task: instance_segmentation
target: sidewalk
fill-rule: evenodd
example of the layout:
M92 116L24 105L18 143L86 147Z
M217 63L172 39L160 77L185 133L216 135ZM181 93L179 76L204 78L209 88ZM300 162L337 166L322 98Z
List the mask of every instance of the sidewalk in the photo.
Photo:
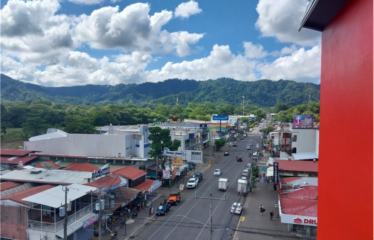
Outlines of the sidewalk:
M252 190L253 192L248 194L247 196L240 201L244 202L243 213L240 220L236 226L230 226L238 230L233 235L231 239L235 240L250 239L262 240L283 239L301 239L289 232L287 224L281 223L279 216L278 208L275 208L275 205L278 201L278 191L274 191L272 183L256 183L257 187ZM259 209L260 204L267 210L261 216ZM274 211L274 216L273 220L270 220L270 211Z

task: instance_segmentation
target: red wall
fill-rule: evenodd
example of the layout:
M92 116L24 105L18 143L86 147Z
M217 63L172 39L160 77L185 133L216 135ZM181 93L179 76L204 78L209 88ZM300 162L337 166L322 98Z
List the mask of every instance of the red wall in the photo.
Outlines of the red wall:
M320 121L319 185L318 208L318 223L317 240L346 239L373 239L373 0L348 0L341 10L325 28L322 34L321 100Z

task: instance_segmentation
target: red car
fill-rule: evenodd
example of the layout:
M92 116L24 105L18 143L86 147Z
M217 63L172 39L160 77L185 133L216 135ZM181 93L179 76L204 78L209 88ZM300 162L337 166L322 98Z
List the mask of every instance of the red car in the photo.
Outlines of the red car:
M236 159L237 161L238 162L242 162L242 157L238 157L238 155Z

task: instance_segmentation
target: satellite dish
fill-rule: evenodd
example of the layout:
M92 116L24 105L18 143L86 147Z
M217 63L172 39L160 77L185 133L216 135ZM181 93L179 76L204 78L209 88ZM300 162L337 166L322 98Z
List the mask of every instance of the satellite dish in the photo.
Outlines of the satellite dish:
M46 169L51 170L55 169L55 166L53 164L46 162L42 162L41 164L42 168Z

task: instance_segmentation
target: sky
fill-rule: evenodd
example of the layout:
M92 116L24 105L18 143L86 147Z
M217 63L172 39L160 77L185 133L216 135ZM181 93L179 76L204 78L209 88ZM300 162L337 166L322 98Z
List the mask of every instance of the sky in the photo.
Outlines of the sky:
M2 1L0 16L1 37L0 42L1 72L15 79L44 86L70 86L91 84L108 85L164 81L171 78L202 80L216 79L224 77L244 81L255 81L261 79L279 80L283 79L320 84L321 50L321 33L307 29L298 31L309 1L305 0L241 0L229 1L225 0L207 1L154 0L141 2L130 0L37 0L30 1L12 0Z

